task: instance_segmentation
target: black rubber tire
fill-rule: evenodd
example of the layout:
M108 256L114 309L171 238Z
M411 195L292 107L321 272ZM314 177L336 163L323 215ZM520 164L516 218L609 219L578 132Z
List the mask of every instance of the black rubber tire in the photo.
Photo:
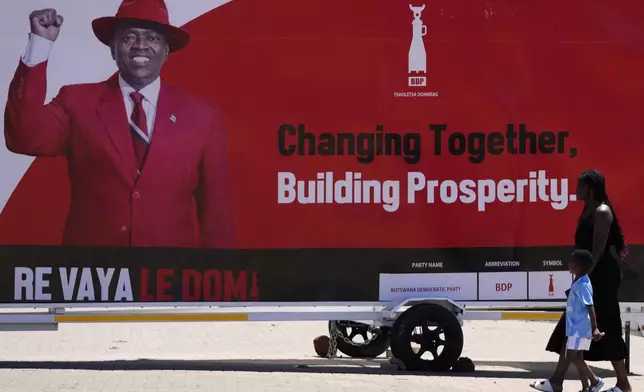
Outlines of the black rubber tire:
M456 315L440 305L434 304L421 304L410 308L398 317L391 331L391 345L392 355L403 362L407 370L414 371L446 372L450 370L458 360L462 353L464 341L462 328ZM432 360L426 360L419 357L411 347L411 334L417 326L421 326L424 320L437 324L445 333L445 344L442 352Z
M377 334L377 336L366 345L352 345L339 338L337 340L337 349L344 354L353 358L375 358L384 353L389 348L390 342L390 337L389 328L385 327L380 327L381 333ZM365 324L365 329L369 326ZM332 326L330 321L329 328Z

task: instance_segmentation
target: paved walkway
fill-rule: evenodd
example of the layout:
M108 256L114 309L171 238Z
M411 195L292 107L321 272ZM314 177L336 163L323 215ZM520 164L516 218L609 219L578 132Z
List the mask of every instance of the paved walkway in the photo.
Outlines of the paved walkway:
M328 360L316 358L312 346L314 336L327 333L325 322L276 323L198 323L61 325L58 332L0 332L0 392L90 392L94 391L125 392L177 392L224 391L228 392L339 391L361 392L382 391L448 391L452 392L529 391L528 383L534 379L547 376L554 366L555 356L544 351L543 346L554 324L541 322L502 321L472 321L465 324L465 356L472 358L477 366L477 373L465 375L416 375L398 371L384 361ZM632 337L632 371L644 375L644 338ZM597 363L598 372L609 377L607 387L614 385L614 379L608 363ZM580 387L572 368L565 386L568 391L578 391ZM634 391L644 391L644 376L632 376Z

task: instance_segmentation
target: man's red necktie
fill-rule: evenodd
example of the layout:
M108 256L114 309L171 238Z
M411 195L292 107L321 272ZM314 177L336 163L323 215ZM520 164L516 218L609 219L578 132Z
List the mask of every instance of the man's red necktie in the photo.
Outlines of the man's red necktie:
M131 118L133 124L137 126L138 130L130 124L132 135L135 157L138 170L142 169L148 149L149 143L137 132L139 131L149 138L146 115L142 103L144 96L138 92L132 92L130 95L134 103L134 107Z

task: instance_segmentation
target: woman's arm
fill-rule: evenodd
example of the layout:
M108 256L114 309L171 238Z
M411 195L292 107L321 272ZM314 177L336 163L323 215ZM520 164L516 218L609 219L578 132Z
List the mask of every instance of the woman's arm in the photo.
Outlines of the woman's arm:
M603 204L598 207L594 213L594 223L593 246L592 252L594 261L592 271L602 255L605 249L611 225L613 220L613 216L610 209L607 205Z

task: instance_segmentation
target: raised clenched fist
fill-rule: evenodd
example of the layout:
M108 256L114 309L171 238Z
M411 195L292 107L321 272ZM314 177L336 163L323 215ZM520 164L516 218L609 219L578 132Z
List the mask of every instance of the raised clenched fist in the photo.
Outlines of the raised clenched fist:
M63 16L58 14L55 9L34 10L29 16L30 22L31 33L52 41L56 40L59 34L61 26L63 22Z

